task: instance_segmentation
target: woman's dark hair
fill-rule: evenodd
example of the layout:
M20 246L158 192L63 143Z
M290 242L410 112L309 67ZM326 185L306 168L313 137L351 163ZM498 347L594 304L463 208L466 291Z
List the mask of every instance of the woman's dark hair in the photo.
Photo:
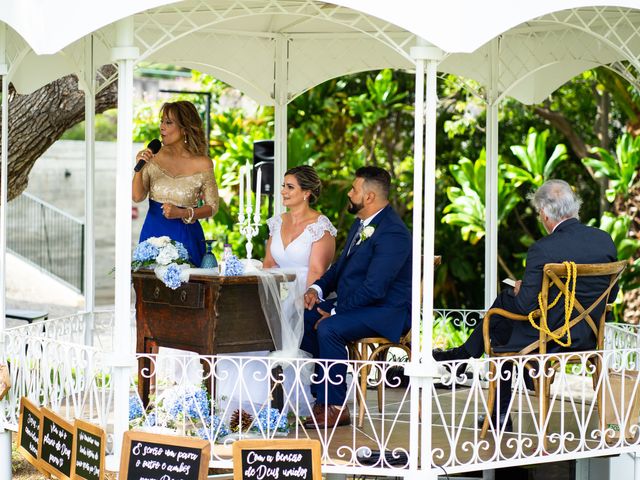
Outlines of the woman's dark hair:
M310 193L309 203L312 204L318 200L322 186L320 178L313 167L306 165L301 165L292 168L286 171L284 175L293 175L303 191L309 191Z
M208 156L208 148L205 138L203 124L202 120L195 107L190 101L177 101L164 103L160 111L161 117L166 115L176 122L185 137L185 146L189 152L195 155Z
M374 186L382 195L383 193L385 199L388 199L390 190L391 180L390 174L382 168L371 166L360 167L355 173L356 178L363 178L368 186Z

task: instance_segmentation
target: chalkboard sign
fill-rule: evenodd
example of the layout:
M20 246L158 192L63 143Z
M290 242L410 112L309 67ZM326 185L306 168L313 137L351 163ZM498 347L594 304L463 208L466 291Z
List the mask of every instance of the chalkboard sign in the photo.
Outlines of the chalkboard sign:
M104 430L95 425L76 419L74 425L74 439L75 441L72 458L73 478L79 478L87 480L102 480L104 477L104 468L106 437Z
M275 480L279 479L312 480L321 480L320 453L320 442L316 440L238 440L233 445L234 480Z
M185 437L162 435L140 432L125 432L124 436L121 459L119 476L121 480L144 478L150 480L203 480L207 479L211 445L208 440Z
M59 478L70 479L72 463L72 455L74 443L74 426L50 410L42 407L42 419L40 432L39 468Z
M39 433L42 416L40 409L25 397L22 397L20 403L20 411L18 433L18 450L28 462L39 468L38 458L39 446Z

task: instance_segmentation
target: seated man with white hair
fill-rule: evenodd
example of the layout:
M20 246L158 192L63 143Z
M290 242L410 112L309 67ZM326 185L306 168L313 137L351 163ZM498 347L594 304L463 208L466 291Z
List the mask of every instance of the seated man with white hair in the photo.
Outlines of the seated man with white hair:
M581 224L578 218L581 201L566 182L561 180L547 180L530 198L548 235L534 243L527 252L526 267L523 280L516 282L515 287L504 290L498 295L491 308L501 308L515 314L526 315L539 308L538 297L542 284L544 265L548 263L561 263L568 261L580 264L609 263L617 260L616 248L609 234L599 229ZM490 339L495 351L517 351L538 340L540 332L528 322L511 320L495 315L491 318ZM479 324L462 346L447 351L433 350L433 358L438 361L456 360L480 357L484 352L482 324ZM576 289L576 299L583 305L591 305L608 286L608 277L583 277ZM596 345L595 336L585 321L581 322L571 329L571 351L594 349ZM564 321L564 297L548 314L548 325L551 331L561 327ZM510 380L507 385L501 385L500 412L505 412L510 398ZM568 350L555 342L550 342L546 351L555 352ZM599 318L605 305L601 304L592 313L593 318ZM615 286L609 298L615 298L618 290ZM510 420L507 419L507 428L510 429Z

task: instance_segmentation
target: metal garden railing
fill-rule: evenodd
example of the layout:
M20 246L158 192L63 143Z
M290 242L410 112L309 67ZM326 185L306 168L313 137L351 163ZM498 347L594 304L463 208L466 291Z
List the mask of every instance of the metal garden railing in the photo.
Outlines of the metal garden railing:
M34 265L61 280L77 291L82 292L84 281L84 223L80 220L41 200L34 196L24 192L21 196L9 203L7 211L7 246L9 250Z

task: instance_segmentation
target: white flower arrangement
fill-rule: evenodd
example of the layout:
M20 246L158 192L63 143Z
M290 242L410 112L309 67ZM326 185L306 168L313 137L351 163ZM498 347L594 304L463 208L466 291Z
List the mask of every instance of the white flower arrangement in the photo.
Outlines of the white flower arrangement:
M369 225L365 227L364 227L360 234L357 244L359 245L361 243L365 241L372 236L375 231L375 226L373 225Z
M157 277L168 287L172 289L176 289L189 278L183 271L191 266L188 253L183 244L171 239L167 236L151 237L137 245L133 253L132 269L136 271L144 267L154 266L154 271Z

